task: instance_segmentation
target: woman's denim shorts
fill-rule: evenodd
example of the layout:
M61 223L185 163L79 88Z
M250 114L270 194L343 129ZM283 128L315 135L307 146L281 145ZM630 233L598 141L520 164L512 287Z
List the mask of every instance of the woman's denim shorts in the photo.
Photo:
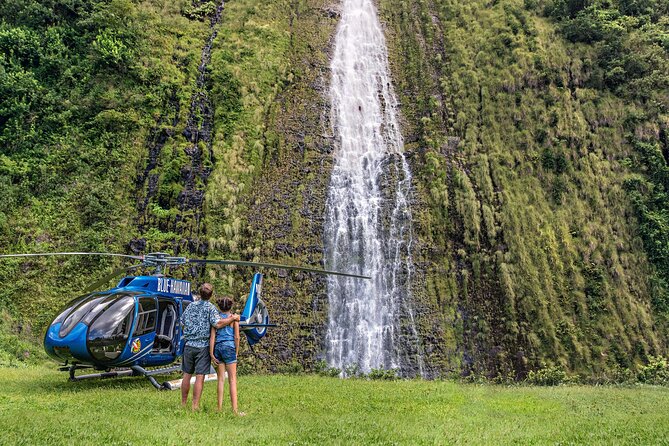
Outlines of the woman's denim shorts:
M218 361L227 364L232 364L237 362L236 350L234 345L225 344L224 342L216 343L214 350L214 355Z

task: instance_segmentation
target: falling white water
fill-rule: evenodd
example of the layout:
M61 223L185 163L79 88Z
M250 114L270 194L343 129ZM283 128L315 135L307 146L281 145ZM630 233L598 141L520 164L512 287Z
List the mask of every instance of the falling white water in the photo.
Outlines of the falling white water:
M328 279L329 320L327 335L327 360L330 365L342 369L355 364L365 373L374 368L405 368L406 356L401 350L407 346L416 353L413 368L423 374L409 288L412 271L411 247L412 239L409 200L411 174L403 152L403 143L396 114L397 102L391 85L385 41L372 0L343 0L331 68L332 76L330 88L333 130L337 138L335 161L329 189L325 233L326 263L332 269L360 273L373 277L369 280L334 277Z

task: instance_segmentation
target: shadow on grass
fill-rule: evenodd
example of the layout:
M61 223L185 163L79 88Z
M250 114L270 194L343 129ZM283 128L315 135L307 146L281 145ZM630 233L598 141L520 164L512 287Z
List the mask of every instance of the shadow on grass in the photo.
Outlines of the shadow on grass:
M133 390L146 389L157 392L161 391L153 387L146 377L138 376L129 376L110 378L93 378L80 381L70 381L68 372L60 372L49 370L46 366L40 369L44 371L43 375L43 379L33 371L26 379L16 383L23 393L33 393L37 394L52 393L74 393L107 390ZM169 375L161 375L155 377L159 383L182 378L180 374L173 373ZM85 373L96 373L93 371Z

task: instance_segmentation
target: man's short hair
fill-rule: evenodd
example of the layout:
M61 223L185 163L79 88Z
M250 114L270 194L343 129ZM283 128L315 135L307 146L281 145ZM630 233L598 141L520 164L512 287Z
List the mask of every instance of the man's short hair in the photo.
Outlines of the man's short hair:
M213 286L209 283L206 283L202 284L199 290L200 295L200 299L206 301L210 300L213 294Z

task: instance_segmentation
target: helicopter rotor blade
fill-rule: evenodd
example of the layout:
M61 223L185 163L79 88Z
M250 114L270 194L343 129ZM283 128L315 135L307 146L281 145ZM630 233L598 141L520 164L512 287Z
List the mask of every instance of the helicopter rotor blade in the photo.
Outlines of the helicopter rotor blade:
M12 254L8 254L0 255L0 258L30 257L53 256L67 256L78 255L101 256L105 256L118 257L129 258L137 260L144 260L144 256L137 256L121 254L111 253L85 252L57 252L55 253L34 253Z
M334 275L357 278L364 279L371 279L371 277L367 276L320 269L314 268L301 267L279 264L254 262L231 260L209 260L189 259L187 262L197 264L208 264L229 265L255 267L262 267L276 269L282 269L295 270L330 275Z
M275 324L248 324L240 323L239 326L240 330L247 330L253 328L273 327L277 327L279 325Z
M81 293L85 294L96 290L107 283L111 280L120 275L127 272L138 268L143 265L135 265L128 267L120 267L114 270L110 273L97 281L88 285Z

